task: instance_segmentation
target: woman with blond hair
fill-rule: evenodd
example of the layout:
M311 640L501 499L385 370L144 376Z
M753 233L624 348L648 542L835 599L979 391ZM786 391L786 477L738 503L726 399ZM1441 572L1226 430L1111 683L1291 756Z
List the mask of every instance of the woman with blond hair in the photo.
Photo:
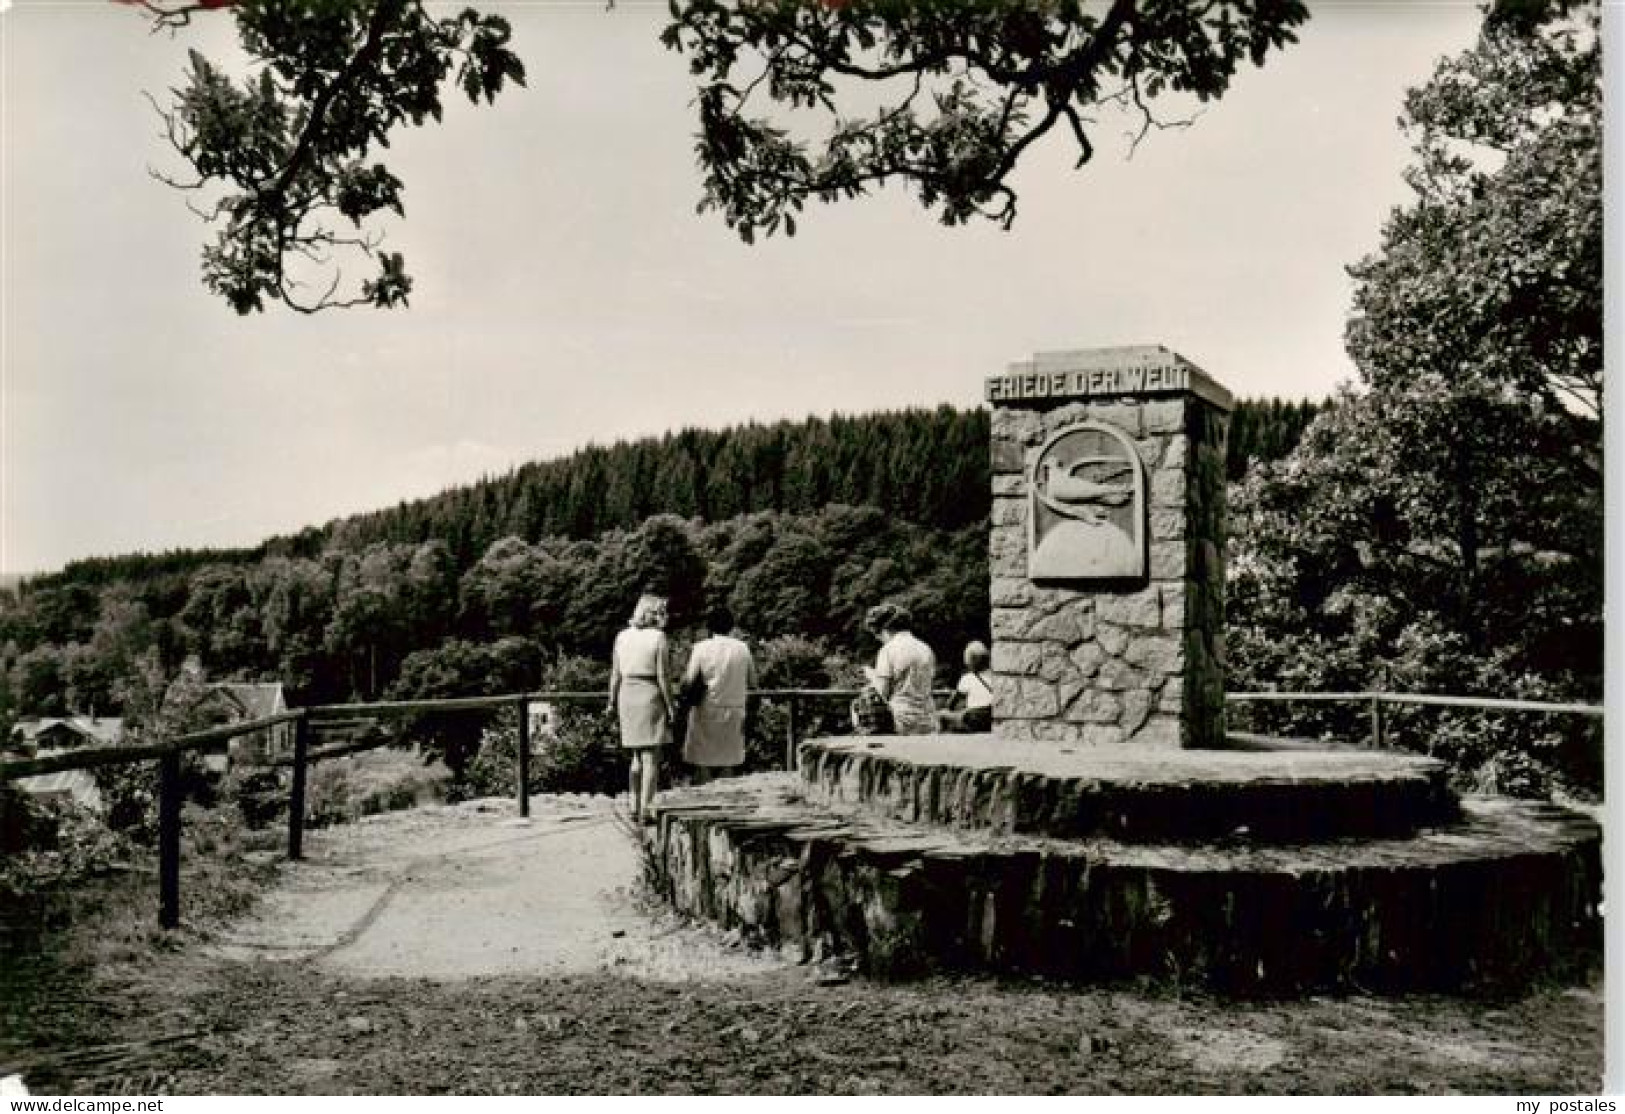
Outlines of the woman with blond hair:
M634 822L644 820L657 790L660 748L670 743L674 706L666 666L667 640L664 628L667 618L666 600L648 593L639 597L628 626L617 635L614 643L607 710L618 714L622 746L629 754L629 788Z

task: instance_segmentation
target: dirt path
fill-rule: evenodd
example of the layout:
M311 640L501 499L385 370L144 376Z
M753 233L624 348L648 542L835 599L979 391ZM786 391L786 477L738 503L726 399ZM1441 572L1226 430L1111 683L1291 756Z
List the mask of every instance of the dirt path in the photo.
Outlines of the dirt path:
M98 974L57 1032L86 1034L36 1062L29 1081L39 1093L103 1094L1014 1093L1594 1094L1602 1085L1603 1009L1600 982L1543 988L1515 999L1326 997L1286 1002L1239 1002L1129 987L1071 987L953 977L893 986L841 980L773 954L753 953L719 932L639 909L630 891L637 864L632 846L602 801L540 799L530 826L517 826L506 802L392 815L311 836L309 862L288 868L255 915L234 925L214 947L175 952Z
M254 917L230 927L216 953L225 958L301 960L336 974L368 978L415 977L445 981L513 974L562 976L608 971L665 981L759 974L787 965L776 957L729 948L715 934L640 910L632 895L639 862L627 823L606 798L543 798L535 800L530 820L519 820L512 801L486 800L375 817L363 823L312 833L306 862L290 866Z

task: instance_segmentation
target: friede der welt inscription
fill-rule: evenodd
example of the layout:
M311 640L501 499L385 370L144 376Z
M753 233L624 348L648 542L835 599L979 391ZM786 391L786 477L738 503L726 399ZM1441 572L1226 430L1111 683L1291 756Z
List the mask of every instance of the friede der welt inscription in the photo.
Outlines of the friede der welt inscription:
M1187 390L1191 388L1191 368L1176 364L1162 364L1099 368L1024 371L991 377L986 381L986 397L989 402L1003 402L1161 391Z

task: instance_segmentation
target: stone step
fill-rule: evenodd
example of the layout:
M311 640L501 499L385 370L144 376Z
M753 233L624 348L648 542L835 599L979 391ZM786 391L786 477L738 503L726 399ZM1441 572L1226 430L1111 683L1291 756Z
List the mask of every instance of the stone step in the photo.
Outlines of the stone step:
M1256 843L1310 843L1346 837L1398 837L1455 820L1457 811L1444 762L1419 756L1356 750L1241 751L1166 750L1153 752L1097 747L1060 748L977 735L813 739L800 747L799 766L809 797L839 808L855 808L892 820L1004 834L1034 834L1069 840L1100 835L1128 843L1200 843L1242 836Z
M1600 833L1593 821L1554 806L1499 798L1468 798L1458 821L1405 839L1343 840L1314 845L1274 846L1237 841L1208 847L1051 839L906 824L857 810L842 812L809 800L794 775L767 773L662 795L644 839L655 882L677 909L752 933L769 942L849 954L874 977L903 977L940 969L1007 972L1092 981L1139 977L1245 995L1352 989L1390 992L1516 986L1596 947L1600 933Z

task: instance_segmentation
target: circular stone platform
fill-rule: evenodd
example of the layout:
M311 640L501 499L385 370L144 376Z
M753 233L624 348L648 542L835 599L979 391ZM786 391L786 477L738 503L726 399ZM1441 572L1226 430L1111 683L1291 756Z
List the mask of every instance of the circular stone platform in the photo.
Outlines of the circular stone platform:
M662 794L644 840L656 883L677 909L745 929L768 941L851 955L871 975L894 977L937 969L1002 971L1092 980L1138 976L1248 994L1351 988L1389 991L1517 984L1596 944L1600 920L1600 834L1594 822L1555 806L1497 798L1469 798L1457 822L1406 838L1339 840L1310 845L1160 845L1101 838L1070 840L919 825L812 801L795 775L771 773Z
M1379 751L1154 751L1025 743L982 734L812 740L800 747L800 769L811 797L839 808L857 808L890 819L1007 834L1032 834L1071 839L1104 835L1123 842L1202 842L1240 839L1271 843L1302 843L1349 837L1395 837L1452 821L1458 814L1443 761Z

